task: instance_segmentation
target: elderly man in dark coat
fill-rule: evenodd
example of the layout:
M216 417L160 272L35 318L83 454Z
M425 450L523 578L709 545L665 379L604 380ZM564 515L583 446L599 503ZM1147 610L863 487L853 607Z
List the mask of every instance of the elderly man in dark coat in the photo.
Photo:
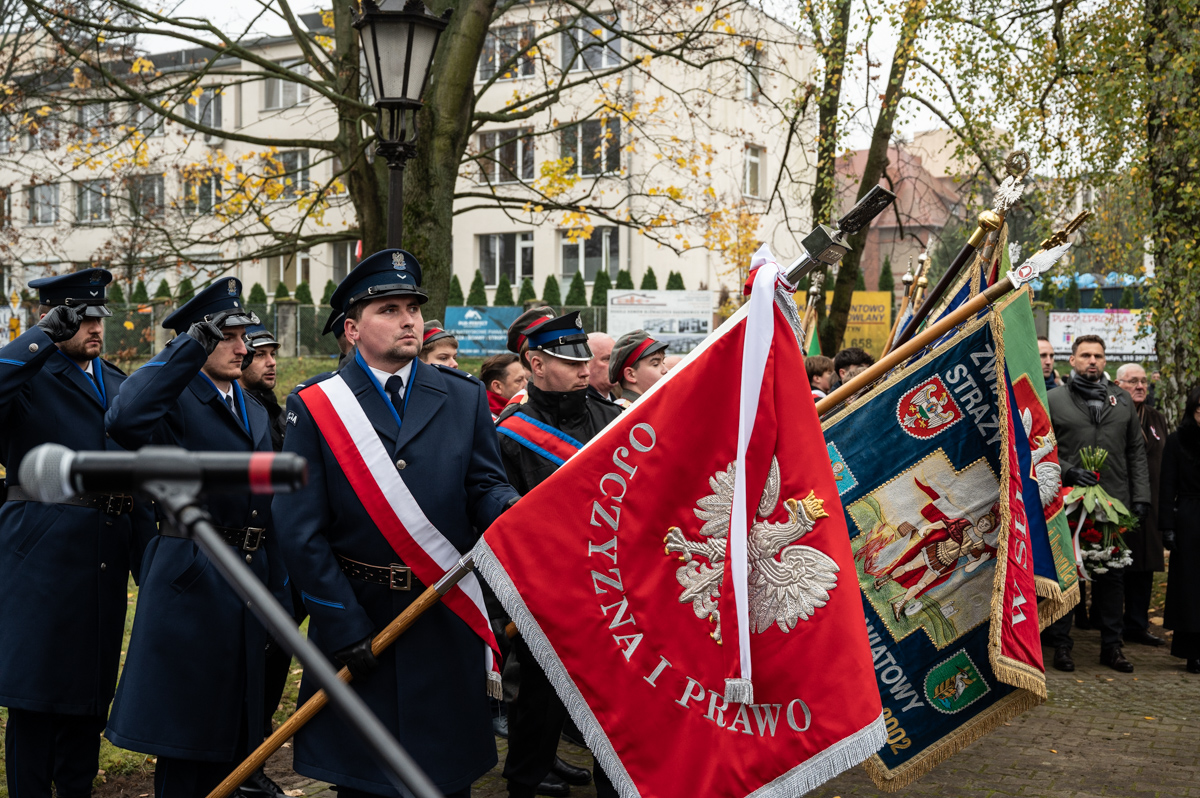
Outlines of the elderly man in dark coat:
M1166 640L1149 632L1149 607L1153 585L1153 573L1165 569L1163 549L1157 523L1158 517L1161 458L1167 435L1167 423L1165 417L1147 403L1148 381L1146 372L1140 365L1129 363L1118 368L1115 382L1130 395L1137 411L1145 444L1151 492L1151 509L1142 526L1127 533L1124 539L1131 550L1133 562L1123 574L1125 606L1123 639L1127 643L1138 643L1151 646L1162 646Z
M1073 371L1066 384L1048 393L1048 407L1058 442L1064 485L1101 485L1112 496L1125 504L1143 525L1150 514L1151 498L1149 475L1141 426L1134 402L1126 392L1104 377L1105 351L1103 339L1093 335L1083 335L1074 340L1070 361ZM1101 631L1101 663L1123 673L1132 672L1133 666L1121 653L1124 591L1122 570L1111 570L1096 576L1093 582L1092 622ZM1068 614L1043 631L1043 643L1055 649L1053 664L1058 670L1073 671L1071 618ZM1086 447L1100 447L1109 453L1100 476L1081 467L1080 450Z
M1172 552L1167 593L1164 625L1174 632L1171 651L1173 656L1185 659L1188 673L1200 673L1200 386L1190 392L1179 430L1168 437L1163 454L1160 515L1160 529L1165 547Z

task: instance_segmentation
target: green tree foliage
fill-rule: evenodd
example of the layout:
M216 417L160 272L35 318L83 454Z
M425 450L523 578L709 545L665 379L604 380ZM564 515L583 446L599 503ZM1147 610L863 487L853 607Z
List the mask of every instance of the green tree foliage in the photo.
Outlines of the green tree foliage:
M585 285L581 271L577 271L574 276L569 287L568 293L564 303L567 306L587 306L587 301Z
M139 278L132 294L131 301L136 304L143 304L149 302L149 297L144 280L145 279Z
M601 269L597 274L593 284L593 291L591 299L591 305L595 307L607 307L607 302L608 292L612 287L611 280L606 270Z
M305 305L311 305L315 304L312 295L310 287L308 283L304 281L297 286L294 298L298 303Z
M666 290L685 290L685 287L681 272L671 271L669 274L666 286Z
M866 291L865 278L861 269L859 269L857 275L854 288L855 291Z
M257 305L265 305L269 301L265 289L261 284L256 282L251 288L247 301L248 304Z
M155 299L171 299L172 297L171 291L168 283L166 279L162 279L156 289L154 296Z
M177 298L180 304L188 301L195 296L195 290L192 282L190 278L185 277L179 284L177 288Z
M537 295L531 278L526 277L522 281L519 295L516 303L523 306L526 302L537 299Z
M631 274L629 270L619 270L618 273L615 288L625 290L635 289L635 286Z
M1092 294L1090 304L1090 308L1097 309L1102 309L1106 307L1102 289L1098 288L1094 288Z
M334 292L336 291L337 285L331 278L325 285L323 294L321 304L325 306L329 306Z
M1063 309L1069 311L1079 311L1082 302L1080 289L1074 276L1073 275L1065 293L1063 300Z
M290 299L290 292L285 282L281 280L278 284L274 297L275 301L282 300L286 300Z
M493 306L498 307L510 307L514 305L512 286L506 274L501 274L495 291L495 295L493 301Z
M115 280L108 286L107 297L109 303L115 305L122 305L126 304L126 298L121 284L119 280Z
M452 275L447 298L447 306L463 306L465 302L461 284L457 275Z
M884 258L876 290L889 293L889 306L891 309L891 317L894 321L896 308L894 289L895 289L895 282L889 255Z
M1043 287L1038 296L1039 300L1046 303L1051 310L1055 309L1059 300L1059 292L1053 280L1049 279L1050 275L1043 276Z
M648 267L643 277L640 287L641 290L657 290L658 286L656 277L652 267Z
M1137 301L1136 294L1132 286L1125 286L1121 294L1119 302L1119 307L1123 309L1134 309L1137 305Z
M488 305L483 277L481 271L477 270L467 297L466 304L470 306L484 306Z
M929 252L930 261L925 274L931 289L946 272L950 265L966 243L973 229L965 224L952 219L943 229L937 242Z
M562 305L562 300L559 283L554 275L547 276L543 289L542 296L542 301L546 306L557 307Z

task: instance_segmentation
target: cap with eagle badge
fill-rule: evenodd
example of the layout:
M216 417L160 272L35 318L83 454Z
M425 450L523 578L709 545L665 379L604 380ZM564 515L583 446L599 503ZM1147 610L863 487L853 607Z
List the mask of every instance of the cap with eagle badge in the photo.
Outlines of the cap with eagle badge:
M448 338L456 341L456 337L451 333L444 329L440 320L435 319L424 322L424 330L423 347L428 347L432 345L436 342Z
M91 268L72 273L32 280L27 285L38 290L40 304L51 306L64 305L76 308L83 317L99 318L111 316L112 312L106 306L106 287L113 279L111 272L101 268Z
M421 288L422 269L413 255L401 249L385 249L363 259L341 282L331 297L330 304L336 309L346 312L356 303L388 296L408 295L416 297L421 304L428 300L427 293Z
M614 344L608 370L609 382L618 383L626 367L634 367L638 361L655 353L667 349L668 342L655 340L642 330L636 330L620 336Z
M210 320L218 314L224 312L229 314L223 321L223 327L251 326L259 324L260 320L254 313L244 308L241 299L241 282L236 278L218 278L163 320L162 327L182 334L194 323L204 320Z
M507 336L507 349L520 356L527 341L526 334L532 330L557 316L554 310L546 306L538 306L524 312L509 326Z
M587 334L583 327L580 311L575 311L526 328L525 334L528 351L540 351L559 358L572 361L589 361L593 356L587 342Z

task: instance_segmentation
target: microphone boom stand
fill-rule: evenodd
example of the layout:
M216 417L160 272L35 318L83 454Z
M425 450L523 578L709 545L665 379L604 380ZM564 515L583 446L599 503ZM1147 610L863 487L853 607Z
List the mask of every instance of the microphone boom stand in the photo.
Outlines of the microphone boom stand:
M175 528L194 541L244 601L274 639L293 653L342 717L362 738L375 756L389 779L401 794L411 793L419 798L442 798L441 793L348 684L341 680L326 657L311 641L301 635L292 618L273 597L268 589L230 548L214 528L208 514L195 503L202 485L198 466L192 479L149 480L142 483L141 489L155 501Z

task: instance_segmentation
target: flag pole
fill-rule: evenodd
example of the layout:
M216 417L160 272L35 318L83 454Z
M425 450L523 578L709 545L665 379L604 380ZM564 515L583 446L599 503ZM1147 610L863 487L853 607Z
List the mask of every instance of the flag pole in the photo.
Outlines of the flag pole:
M895 316L889 335L882 350L883 355L891 350L900 323L909 306L915 280L913 269L912 257L910 255L908 268L902 278L905 288L903 293L901 305ZM925 252L918 254L918 271L923 259L927 257Z
M269 757L291 738L328 703L328 696L324 690L319 690L296 711L209 794L206 798L227 798L264 764ZM454 568L444 574L435 585L429 587L411 604L385 627L372 641L371 651L376 657L389 647L425 612L439 602L449 590L472 570L473 552L462 557ZM348 668L343 667L337 674L341 681L348 683L353 680Z

